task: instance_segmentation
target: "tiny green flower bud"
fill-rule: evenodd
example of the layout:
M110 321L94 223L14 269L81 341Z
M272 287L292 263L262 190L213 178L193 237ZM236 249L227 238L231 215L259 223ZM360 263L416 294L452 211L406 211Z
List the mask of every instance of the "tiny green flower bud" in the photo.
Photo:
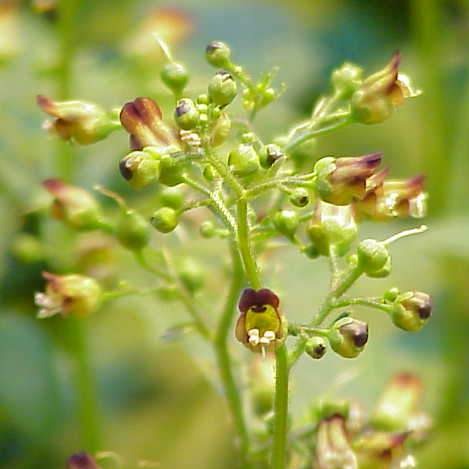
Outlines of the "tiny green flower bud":
M325 354L327 350L326 343L325 339L321 337L311 337L306 343L305 347L305 351L311 358L316 359L321 359Z
M34 263L39 262L45 259L46 252L45 247L37 237L27 233L20 233L15 237L11 246L11 251L15 258L24 263Z
M432 312L432 301L430 296L425 293L416 291L405 293L397 297L395 301L393 310L391 314L391 319L396 326L404 330L414 332L420 330L426 323L430 317Z
M187 98L179 100L175 109L175 119L177 124L181 129L186 130L190 130L196 127L198 123L199 119L199 112L196 106L192 100Z
M252 145L246 144L241 144L229 154L228 163L232 172L239 176L247 176L252 174L256 172L260 169L259 157Z
M315 243L310 243L303 248L302 251L305 255L311 259L315 259L320 256L320 252L318 248Z
M81 188L69 185L58 179L49 179L43 182L43 186L54 198L52 209L52 215L56 218L62 220L75 229L84 230L93 229L98 226L101 220L101 210L98 204L91 194Z
M147 220L137 212L133 210L124 210L116 227L116 235L120 243L127 248L131 250L140 250L148 244L150 237L150 228Z
M360 267L365 274L374 274L384 268L389 261L390 255L386 246L381 242L371 239L366 239L359 243L357 250L358 262L359 269Z
M175 62L170 62L163 67L161 71L160 76L164 84L176 95L180 95L188 83L189 77L186 67L183 64Z
M204 281L204 275L200 265L192 258L185 257L181 263L178 270L181 281L188 290L193 293L199 290L203 287Z
M167 187L162 190L160 194L159 199L162 205L172 208L176 210L180 210L184 204L184 195L182 191L178 188L171 187Z
M302 188L296 188L290 195L289 199L292 204L293 205L297 207L304 207L309 204L310 200L309 193L306 189Z
M207 94L201 94L197 97L196 101L198 105L208 105L209 103L209 98Z
M254 352L272 352L282 343L285 338L285 331L286 327L284 319L279 312L279 299L271 290L264 288L257 291L247 287L243 292L239 301L239 306L240 314L236 326L236 338L247 347Z
M218 174L216 170L210 165L206 165L204 168L202 173L204 177L207 181L213 181L217 178Z
M409 373L399 373L393 377L387 385L372 415L371 421L374 427L380 430L391 432L404 431L408 430L410 421L416 411L422 397L423 388L420 379L414 375Z
M263 149L260 155L260 160L262 167L267 169L271 167L279 160L285 156L281 149L278 145L274 144L267 144Z
M214 146L220 146L226 141L229 136L231 129L231 119L226 112L221 113L213 127L211 133L211 144Z
M381 162L382 156L379 152L359 157L336 158L328 157L320 159L315 165L315 171L317 175L316 186L319 197L326 202L336 205L347 205L351 203L355 200L360 200L364 198L367 192L367 180L373 176Z
M208 87L208 93L210 98L212 102L222 107L223 107L229 104L233 101L237 94L237 87L236 83L231 74L225 71L218 71L215 75L210 81Z
M367 273L367 276L371 278L384 278L389 276L391 272L392 268L392 261L390 256L389 255L388 259L383 267L379 270Z
M146 152L140 151L133 151L124 157L119 164L120 173L129 183L134 189L141 189L158 180L160 176L160 171L161 163L159 158L153 157Z
M329 342L333 350L338 354L346 358L355 358L363 351L364 347L368 340L368 327L366 323L349 317L343 317L335 322L332 326L329 332L328 337Z
M214 237L216 233L216 229L214 224L210 220L206 220L201 224L200 228L200 232L201 236L208 239Z
M393 303L397 298L399 294L400 293L398 288L394 287L386 291L383 295L384 300L387 302Z
M362 82L363 70L359 67L351 63L346 62L342 66L332 72L332 81L334 88L336 92L340 92L342 96L346 99L350 98L353 93L358 89Z
M179 216L177 211L169 207L162 207L155 211L150 221L153 227L159 231L163 233L168 233L173 231L177 226L179 222Z
M215 67L224 68L230 64L231 51L228 45L220 41L212 41L207 45L206 50L206 58L209 63Z
M295 234L300 222L297 212L290 210L283 210L276 213L273 218L273 223L276 230L288 238L292 238Z
M47 281L45 293L35 293L35 303L40 308L38 314L38 318L46 318L58 314L65 316L73 315L79 317L86 316L97 310L100 304L102 297L102 290L98 283L92 278L81 275L74 274L59 276L44 271L43 276Z
M41 109L54 119L51 121L46 121L45 126L46 128L64 140L73 140L78 143L84 145L91 144L104 139L112 132L120 127L119 121L113 116L112 111L108 113L95 104L81 101L54 101L40 94L37 98L37 102Z
M100 469L94 458L88 454L84 452L80 452L70 456L67 462L67 469Z

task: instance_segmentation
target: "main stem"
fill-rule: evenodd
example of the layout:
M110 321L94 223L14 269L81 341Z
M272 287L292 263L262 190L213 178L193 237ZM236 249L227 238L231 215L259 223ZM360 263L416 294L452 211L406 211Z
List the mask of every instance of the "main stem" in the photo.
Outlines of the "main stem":
M228 338L231 328L234 314L239 293L242 287L244 278L242 265L235 245L231 245L231 249L232 271L231 284L223 311L217 330L214 343L217 363L226 398L232 415L239 443L240 465L243 468L251 468L249 460L250 447L248 430L243 410L243 406L241 396L234 377L232 362L228 348Z
M78 417L81 434L82 445L89 451L94 452L100 448L101 433L99 417L99 407L96 390L95 382L89 356L88 349L86 323L69 318L64 326L67 330L67 338L74 370L74 387L78 396ZM57 33L59 44L59 64L56 81L57 95L58 99L65 100L70 99L71 95L73 70L76 47L75 27L80 0L59 0L59 17L57 27ZM76 157L72 146L67 142L59 142L55 157L55 170L62 179L72 182L75 170L74 163Z

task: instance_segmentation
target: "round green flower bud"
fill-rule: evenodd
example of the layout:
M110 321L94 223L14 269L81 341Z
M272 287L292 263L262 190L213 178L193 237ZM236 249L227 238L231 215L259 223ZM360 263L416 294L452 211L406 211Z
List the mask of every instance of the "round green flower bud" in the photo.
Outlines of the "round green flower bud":
M208 239L214 237L216 233L216 229L214 224L210 220L206 220L201 224L200 228L200 232L201 236Z
M385 245L378 241L371 239L361 241L357 249L358 263L358 267L362 269L362 271L368 275L376 273L385 267L390 257L389 252Z
M153 227L159 231L163 233L168 233L172 231L177 227L179 220L178 212L170 207L162 207L154 212L154 213L150 220Z
M305 255L311 259L315 259L320 256L320 251L319 251L317 246L313 243L311 243L303 247L302 251Z
M185 98L179 100L175 109L175 120L177 124L181 129L186 130L190 130L196 127L199 121L199 112L194 102L191 99Z
M140 151L134 151L124 157L119 164L120 173L130 184L134 189L140 189L159 179L160 174L160 166L159 155L151 156L146 152Z
M206 50L206 58L209 63L213 66L223 68L230 64L231 51L228 45L220 41L212 41L207 45Z
M363 351L364 347L368 340L368 327L366 323L349 317L343 317L335 322L332 326L329 332L328 337L329 342L333 350L338 354L345 358L355 358Z
M196 101L198 105L208 105L209 103L209 98L207 94L201 94L197 97Z
M400 292L398 288L394 287L392 287L383 294L383 297L386 302L390 302L392 303L396 300L399 295Z
M216 170L210 165L206 165L208 166L205 166L202 173L204 177L206 180L211 182L215 180L217 178L218 174Z
M186 67L183 64L175 62L170 62L163 67L160 74L162 80L167 87L176 94L180 94L184 89L188 83L189 77Z
M327 349L326 344L326 340L321 337L313 337L308 339L305 346L305 351L311 358L316 359L321 359L325 354Z
M194 259L186 257L181 263L179 267L179 275L182 282L187 289L193 293L203 287L204 281L204 277L203 272L200 266Z
M298 228L300 222L298 214L294 211L290 210L283 210L276 213L273 218L273 223L276 230L288 238L292 238L296 232Z
M393 323L398 327L406 331L415 332L420 330L426 323L430 317L432 312L432 302L431 298L428 294L421 292L409 292L406 293L397 298L391 316Z
M257 172L260 168L259 158L257 153L251 145L247 144L241 144L234 150L229 154L228 163L232 172L236 175L241 176L247 176Z
M372 278L384 278L390 275L392 268L392 263L390 255L385 265L380 269L378 271L370 272L367 275Z
M161 157L160 174L159 181L163 184L169 186L175 186L180 184L184 182L182 175L183 173L183 168L181 162L176 160L175 158L168 154Z
M150 228L146 219L138 213L133 210L126 210L122 215L116 227L116 236L121 244L131 250L140 250L148 244L150 237Z
M180 189L172 187L168 187L163 189L160 194L159 198L162 205L178 210L181 209L184 204L184 197L183 193Z
M225 106L229 104L233 101L237 94L237 87L236 83L231 74L225 71L218 71L215 75L210 81L208 87L208 93L210 98L212 102L220 106Z
M345 99L351 97L352 95L358 88L362 84L363 71L361 68L351 63L345 63L340 67L332 72L332 82L335 90L340 92Z
M310 200L309 193L306 189L302 188L296 188L290 195L289 199L292 204L293 205L297 207L304 207L309 204Z

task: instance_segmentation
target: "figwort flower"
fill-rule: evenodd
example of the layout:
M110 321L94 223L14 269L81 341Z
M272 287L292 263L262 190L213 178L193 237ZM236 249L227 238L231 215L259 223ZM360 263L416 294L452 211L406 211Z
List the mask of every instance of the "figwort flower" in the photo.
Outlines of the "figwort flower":
M399 73L399 68L401 56L397 51L392 57L389 63L381 70L366 78L361 85L354 93L352 97L351 104L352 115L356 121L366 124L373 124L382 122L390 117L395 108L403 103L406 98L418 96L420 91L413 89L411 85L408 77Z
M71 455L67 462L67 469L100 469L96 462L94 458L85 452L82 452Z
M425 216L426 212L426 207L427 195L424 191L425 176L420 175L404 180L384 180L386 173L383 171L375 175L372 180L369 188L364 198L354 202L354 212L358 218L369 218L375 220L384 220L395 217L404 218L408 217L421 218Z
M355 358L362 352L368 340L368 325L364 322L355 319L350 317L343 317L335 322L332 326L329 332L328 337L329 342L333 350L338 354L346 358Z
M394 304L394 308L391 314L392 322L398 327L407 331L418 331L424 326L430 317L432 312L432 300L430 296L423 292L413 291L415 292L408 292L398 296Z
M325 201L335 205L348 205L354 201L363 199L367 193L368 181L376 172L381 162L382 158L382 153L373 153L363 156L357 157L337 158L329 157L323 158L316 163L315 168L317 175L316 185L320 198Z
M317 432L317 441L315 453L316 466L320 469L357 469L357 463L356 456L350 444L345 425L345 418L337 414L320 421Z
M52 207L52 215L56 218L64 221L75 229L93 229L99 224L101 216L101 211L99 206L95 199L85 190L81 188L67 184L58 179L48 179L43 182L44 188L55 198Z
M113 131L119 128L120 124L114 112L107 112L95 104L83 101L55 101L43 95L38 95L37 100L39 107L53 119L45 122L44 127L64 140L72 140L83 145L91 144L104 139Z
M166 148L169 152L172 148L176 152L179 148L179 144L176 132L164 122L161 110L157 103L150 98L140 97L132 101L125 104L122 109L120 115L120 119L123 126L130 135L130 145L132 150L140 150L146 147L156 147L160 149Z
M35 298L36 305L40 308L38 314L38 318L46 318L58 314L65 316L71 315L80 317L88 315L98 309L102 296L102 290L98 283L92 278L76 274L65 275L61 276L46 272L43 272L43 276L47 282L44 293L36 293Z
M264 288L257 290L247 288L243 292L239 301L238 307L241 313L236 325L236 335L237 339L251 350L255 352L260 352L273 351L281 343L285 336L284 327L284 321L279 311L279 299L275 293L268 289Z

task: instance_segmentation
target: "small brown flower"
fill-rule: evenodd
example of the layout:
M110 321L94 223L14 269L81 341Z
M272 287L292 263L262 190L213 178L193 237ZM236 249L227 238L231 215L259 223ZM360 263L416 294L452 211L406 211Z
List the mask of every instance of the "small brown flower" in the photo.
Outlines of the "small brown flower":
M130 135L130 145L132 150L141 150L146 147L152 146L160 148L174 147L176 152L179 147L179 143L175 131L164 123L161 110L157 103L150 98L140 97L132 101L125 104L122 109L120 115L120 119L123 126Z
M257 290L247 288L242 293L238 306L241 313L236 324L236 335L237 339L252 351L265 353L267 351L273 351L281 342L284 338L284 321L278 310L279 306L279 298L271 290L264 288Z

